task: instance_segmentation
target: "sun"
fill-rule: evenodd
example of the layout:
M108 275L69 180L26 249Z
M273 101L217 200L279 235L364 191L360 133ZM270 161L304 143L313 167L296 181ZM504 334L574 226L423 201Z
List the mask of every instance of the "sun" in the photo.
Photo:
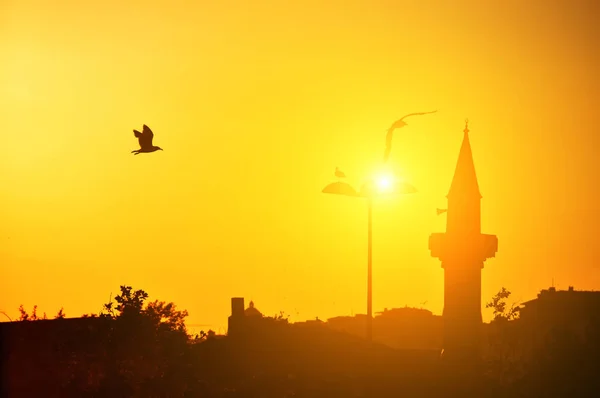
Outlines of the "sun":
M375 181L377 189L380 193L388 193L392 191L394 186L395 179L393 175L389 174L382 174L377 176L376 175Z

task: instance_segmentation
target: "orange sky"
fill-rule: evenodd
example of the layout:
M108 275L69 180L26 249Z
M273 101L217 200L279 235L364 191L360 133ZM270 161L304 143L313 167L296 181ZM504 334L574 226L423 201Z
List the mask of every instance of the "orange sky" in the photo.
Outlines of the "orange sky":
M374 211L374 308L422 305L440 314L443 306L443 268L428 254L428 235L445 229L445 216L436 216L435 207L445 207L466 117L470 119L471 140L482 196L482 232L499 235L498 258L487 261L482 274L483 302L505 285L517 300L527 300L554 281L558 288L597 289L600 285L596 230L600 216L597 204L599 63L598 3L593 1L325 1L189 1L100 2L3 0L0 13L0 309L15 317L20 303L53 314L63 305L68 317L98 311L122 283L146 290L152 299L173 301L190 312L189 323L207 323L218 329L225 326L232 296L244 296L269 316L283 310L294 320L365 312L366 281L366 203L320 193L338 165L358 184L380 165L387 126L403 114L440 109L438 114L412 118L395 136L390 165L419 188L419 194L377 202ZM138 146L131 129L149 124L163 152L134 156L129 153Z

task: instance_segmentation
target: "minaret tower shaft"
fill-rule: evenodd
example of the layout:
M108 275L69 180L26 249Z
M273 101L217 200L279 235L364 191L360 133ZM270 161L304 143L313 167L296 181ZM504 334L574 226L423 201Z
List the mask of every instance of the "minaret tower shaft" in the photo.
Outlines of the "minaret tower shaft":
M448 203L446 233L433 233L429 239L429 247L432 257L439 258L444 272L444 308L443 312L444 330L444 358L465 359L474 359L479 357L482 320L481 307L481 270L486 259L494 257L497 250L498 241L495 235L481 234L480 207L481 196L475 170L469 137L468 122L467 122L455 172L447 198Z

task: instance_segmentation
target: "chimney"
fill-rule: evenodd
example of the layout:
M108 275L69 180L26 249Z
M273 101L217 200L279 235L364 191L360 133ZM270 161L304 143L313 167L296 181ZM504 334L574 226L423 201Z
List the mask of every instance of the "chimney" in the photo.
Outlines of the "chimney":
M235 317L244 316L244 298L242 297L235 297L231 299L231 316Z
M231 316L228 317L228 330L227 332L228 336L235 338L239 337L243 332L245 318L244 305L244 297L235 297L231 299Z

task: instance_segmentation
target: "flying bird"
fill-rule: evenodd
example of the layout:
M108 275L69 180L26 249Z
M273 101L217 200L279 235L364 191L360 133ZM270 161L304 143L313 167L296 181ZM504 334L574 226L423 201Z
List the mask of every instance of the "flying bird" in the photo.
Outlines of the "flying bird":
M429 112L413 113L404 116L400 119L394 122L391 126L387 131L386 140L386 146L384 154L384 162L387 162L391 150L393 134L394 130L403 127L407 125L404 119L411 116L424 115L433 113L437 112L437 110Z
M158 150L162 150L162 148L153 145L152 143L154 135L151 129L147 125L143 125L143 130L144 131L140 132L134 129L134 136L138 138L140 149L130 152L136 155L140 153L148 153L153 152Z
M335 172L335 176L340 179L346 178L346 176L344 172L342 171L337 167L336 166Z

